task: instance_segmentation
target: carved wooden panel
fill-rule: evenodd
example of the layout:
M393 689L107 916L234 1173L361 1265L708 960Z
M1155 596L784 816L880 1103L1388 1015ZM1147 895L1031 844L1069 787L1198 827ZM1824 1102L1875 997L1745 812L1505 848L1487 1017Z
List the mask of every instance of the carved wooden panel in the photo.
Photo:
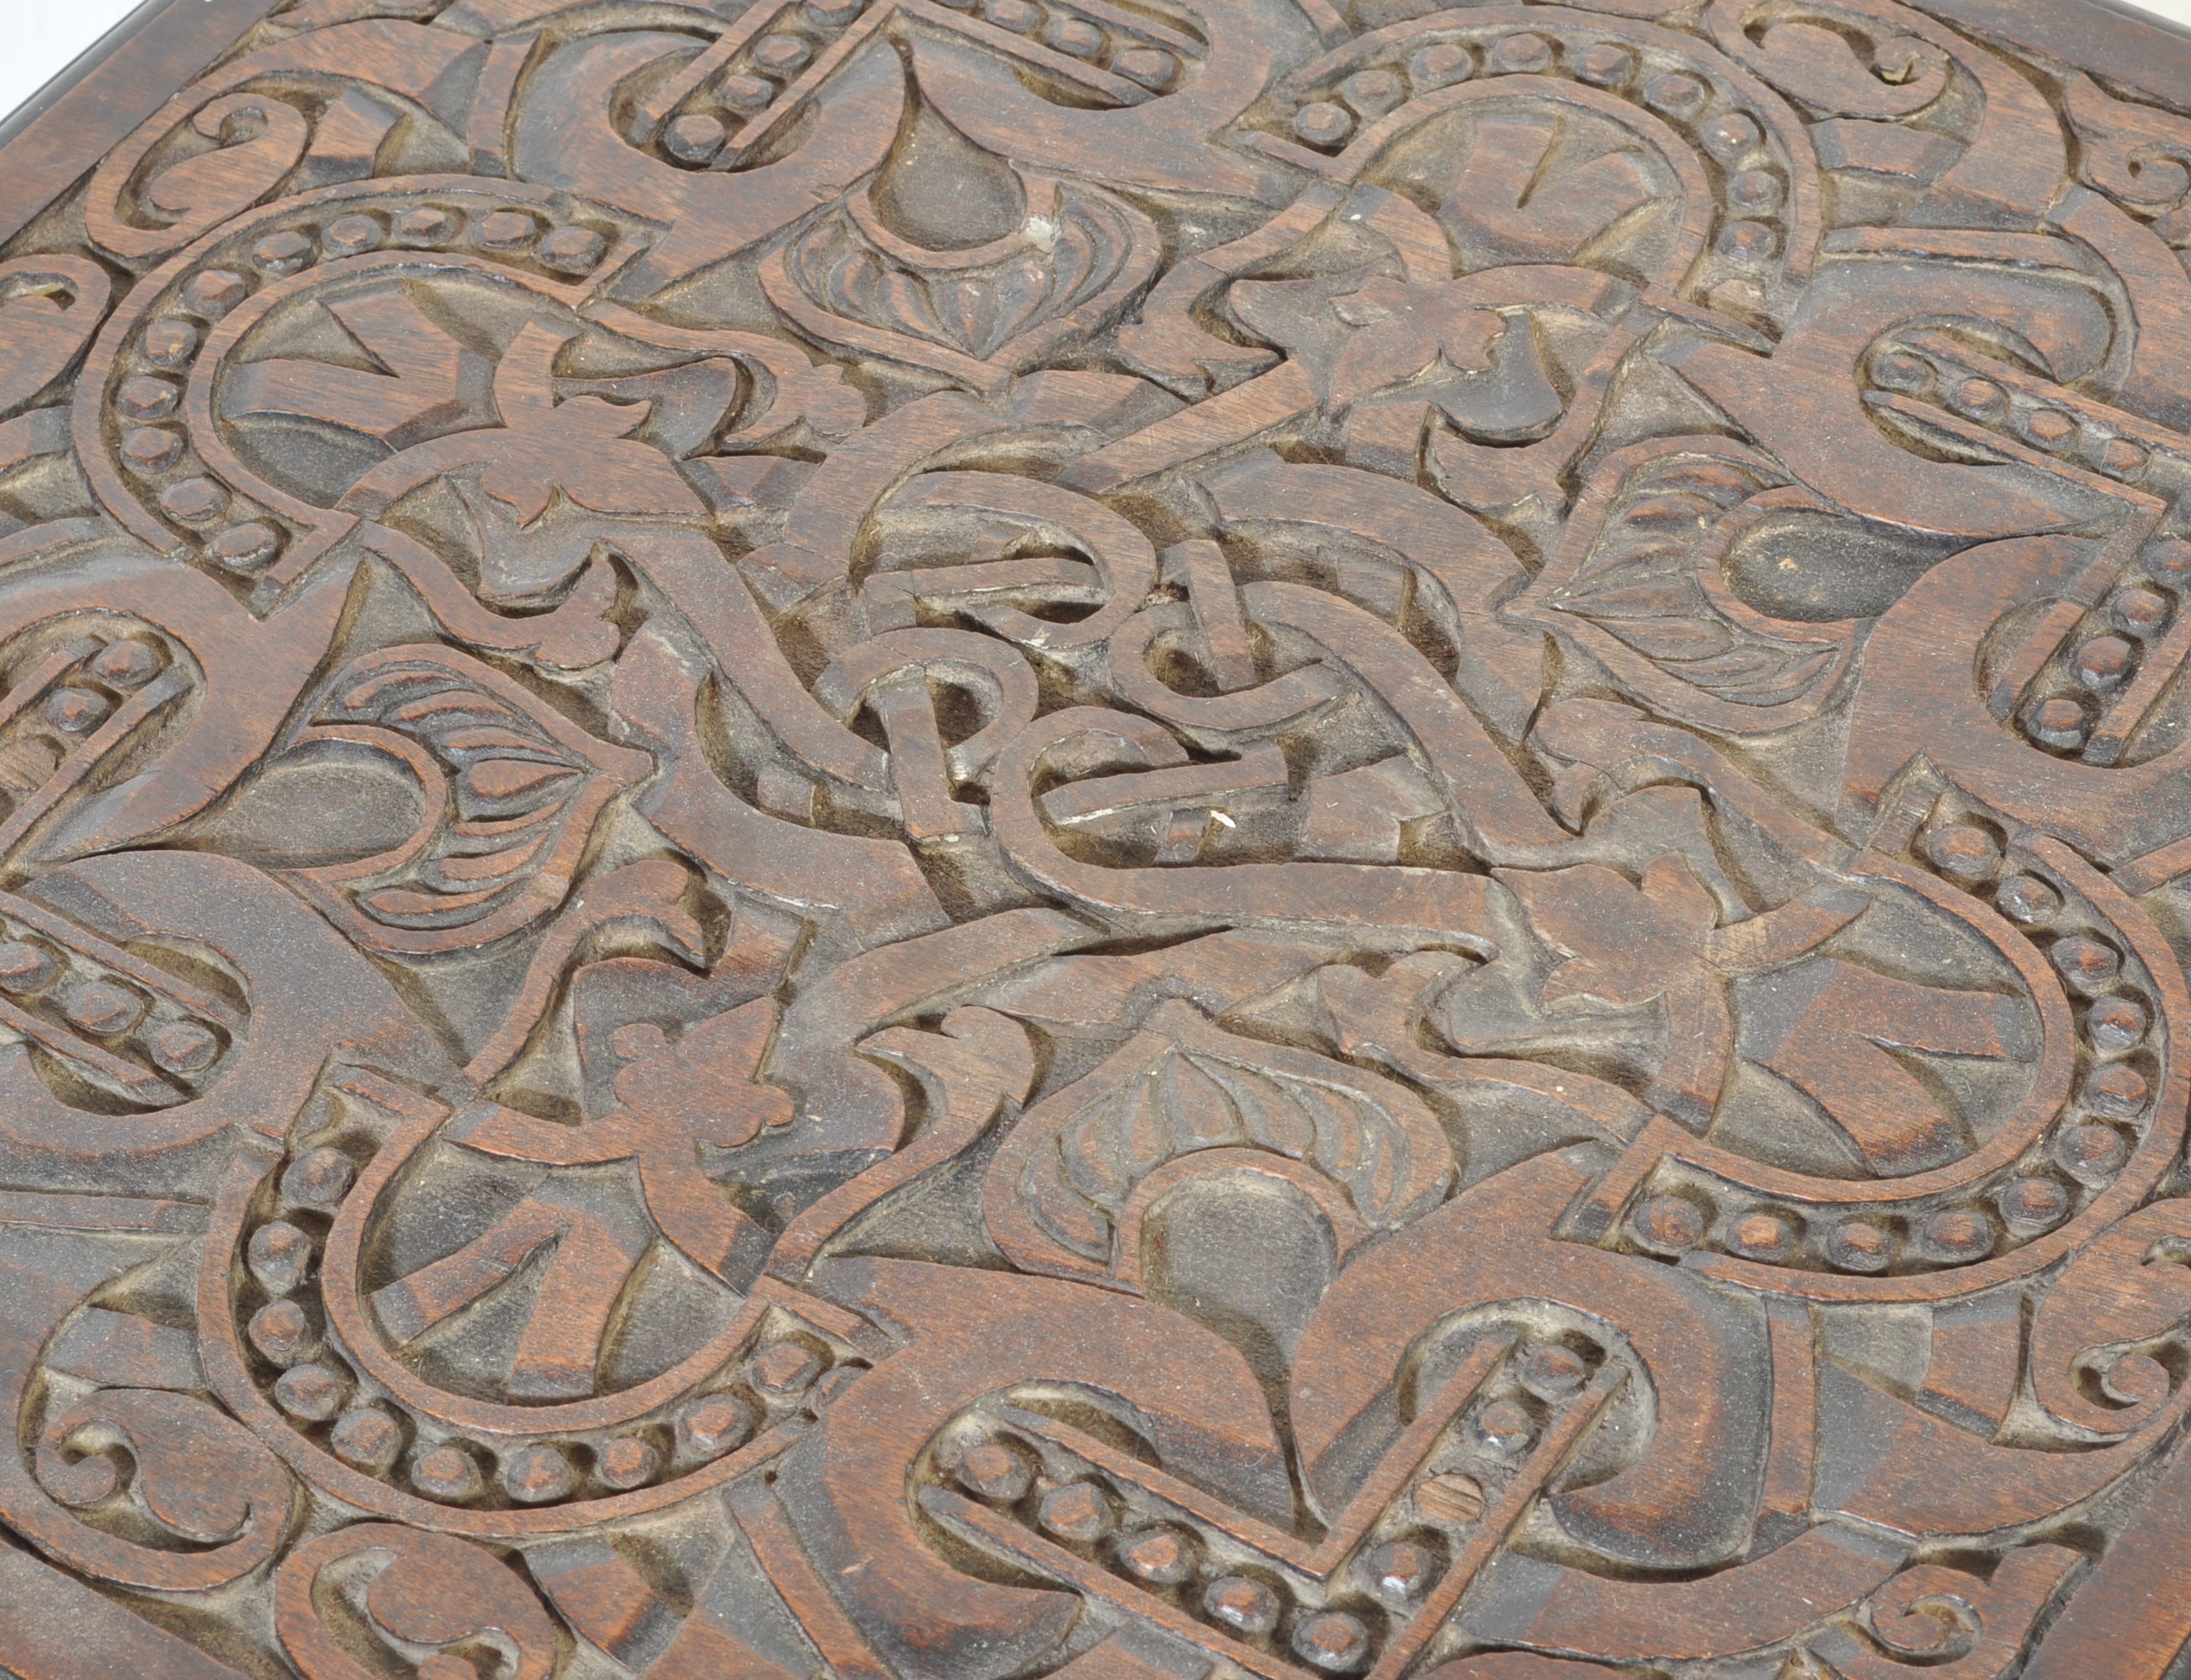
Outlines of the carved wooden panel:
M2074 0L1577 0L1573 5L1301 0L177 0L0 146L0 1672L253 1680L2163 1680L2191 1634L2191 71L2183 42Z

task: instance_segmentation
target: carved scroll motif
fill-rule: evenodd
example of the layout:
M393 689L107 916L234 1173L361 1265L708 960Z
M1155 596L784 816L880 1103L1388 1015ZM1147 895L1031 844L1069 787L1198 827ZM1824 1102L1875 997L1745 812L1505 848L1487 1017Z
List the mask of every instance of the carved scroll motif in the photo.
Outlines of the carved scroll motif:
M2191 1352L2184 928L2191 924L2191 94L2137 82L2096 25L2003 23L1975 0L1610 0L1430 7L1394 0L298 1L136 89L135 121L0 251L0 1670L66 1673L13 1596L72 1609L96 1671L438 1680L1845 1680L2177 1672L2191 1627L2179 1591Z

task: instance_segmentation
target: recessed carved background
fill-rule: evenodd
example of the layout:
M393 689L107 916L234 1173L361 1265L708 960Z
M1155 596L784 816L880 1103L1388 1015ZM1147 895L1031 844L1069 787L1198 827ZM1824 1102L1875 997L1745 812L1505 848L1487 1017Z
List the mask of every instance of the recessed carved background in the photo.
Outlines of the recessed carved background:
M26 1674L464 1680L1983 1680L2174 1673L2191 1527L2191 1178L2185 1174L2191 800L2191 121L2127 87L1890 0L1596 0L1571 7L1300 0L301 0L254 26L0 250L0 1663Z

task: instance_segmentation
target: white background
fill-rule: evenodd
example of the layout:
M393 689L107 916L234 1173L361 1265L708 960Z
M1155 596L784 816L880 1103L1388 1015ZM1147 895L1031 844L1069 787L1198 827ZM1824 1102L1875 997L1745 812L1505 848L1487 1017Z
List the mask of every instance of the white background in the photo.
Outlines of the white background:
M0 117L12 111L133 9L139 0L0 0ZM2137 0L2144 9L2191 26L2191 0ZM2048 5L2051 0L2027 0L2033 6Z
M0 0L0 117L13 111L107 30L134 9L139 0Z

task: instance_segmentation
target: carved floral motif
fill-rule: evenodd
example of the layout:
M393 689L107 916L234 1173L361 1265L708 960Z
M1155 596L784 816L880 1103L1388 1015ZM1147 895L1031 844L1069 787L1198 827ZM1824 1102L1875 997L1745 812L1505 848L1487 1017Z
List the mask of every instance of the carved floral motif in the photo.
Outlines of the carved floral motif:
M298 0L233 37L174 9L0 151L75 179L0 252L0 1668L25 1674L835 1680L1716 1680L2166 1675L2182 1666L2191 1349L2183 885L2191 880L2191 123L2099 31L1952 0L1606 0L1426 9L1391 0L763 0L754 5ZM204 36L183 86L128 56L170 25Z

